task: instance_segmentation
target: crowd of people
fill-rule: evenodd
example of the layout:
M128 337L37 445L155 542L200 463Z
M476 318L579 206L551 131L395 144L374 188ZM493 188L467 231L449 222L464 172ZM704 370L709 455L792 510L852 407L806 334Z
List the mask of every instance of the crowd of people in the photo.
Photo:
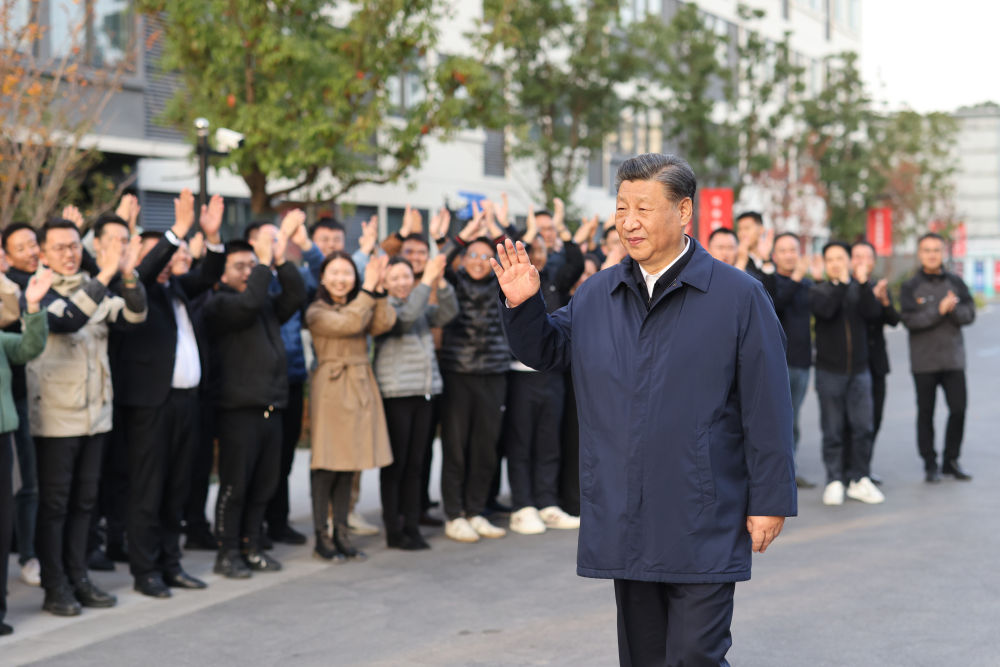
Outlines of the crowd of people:
M944 269L945 239L932 231L919 237L917 247L918 270L900 286L898 310L886 279L875 279L876 253L869 241L828 241L818 255L806 254L796 234L766 231L762 215L753 211L738 216L734 230L722 227L711 232L707 250L717 259L742 270L760 280L768 291L787 338L787 365L794 412L794 442L800 442L799 412L807 390L811 368L815 367L815 388L819 402L823 460L826 476L821 500L827 505L840 505L848 498L875 505L885 500L880 478L870 470L874 444L881 426L889 366L884 329L902 324L908 331L911 370L917 397L917 443L928 483L940 482L942 473L967 482L971 477L959 463L967 402L962 327L973 323L976 305L962 278ZM938 386L942 387L949 411L942 455L935 451L933 417ZM797 475L799 488L812 488L816 484Z
M304 422L308 423L314 555L339 563L366 558L351 536L380 532L355 511L362 470L379 469L383 528L388 548L427 550L421 526L443 526L446 537L464 544L507 534L492 518L509 511L509 530L527 535L580 527L579 422L570 372L533 370L512 356L497 303L498 282L490 263L500 242L521 240L538 275L547 312L567 306L581 283L627 256L614 219L587 218L571 233L558 198L551 209L529 211L524 230L512 223L507 200L482 202L457 234L451 235L451 213L442 208L425 223L419 211L407 209L401 229L379 242L375 217L363 224L358 249L347 251L344 225L329 217L308 225L301 209L249 225L241 239L222 240L223 199L216 195L198 211L187 189L175 201L174 225L164 232L138 230L139 205L133 195L89 226L73 206L38 229L15 222L2 231L0 423L0 593L5 591L11 536L16 542L21 580L44 589L43 610L62 617L117 604L89 575L127 561L137 592L157 598L207 586L182 568L183 550L214 550L216 574L237 579L282 568L269 551L275 542L303 545L309 540L289 524L289 476ZM901 322L910 330L911 358L918 398L918 440L929 483L943 474L970 479L958 463L966 405L961 327L974 319L975 306L962 280L944 270L942 237L929 233L919 241L920 270L903 287L897 312L885 280L873 281L874 251L868 243L828 243L819 259L807 257L794 233L768 234L759 213L739 217L736 230L716 229L707 248L714 258L745 271L764 283L787 338L787 366L799 442L798 415L813 365L820 403L826 480L823 503L885 500L870 469L872 443L879 428L888 366L882 329ZM934 450L933 411L937 385L943 386L950 410L942 463ZM441 434L441 520L433 515L429 487L433 440ZM217 469L219 488L212 524L205 515L212 468ZM511 505L499 502L501 456L506 458ZM0 595L0 634L9 634L4 597Z

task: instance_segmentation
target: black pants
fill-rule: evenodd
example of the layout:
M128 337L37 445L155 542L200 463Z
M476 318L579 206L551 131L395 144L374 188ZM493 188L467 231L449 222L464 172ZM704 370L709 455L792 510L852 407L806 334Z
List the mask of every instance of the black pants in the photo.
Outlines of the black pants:
M428 396L420 395L383 399L385 416L394 462L380 470L380 484L383 518L387 533L396 533L403 527L417 529L421 510L421 488L422 472L432 415L432 404Z
M214 462L216 430L216 420L215 411L211 406L199 411L198 429L192 434L193 450L191 461L191 470L188 495L184 508L185 531L190 535L209 530L209 523L206 518L205 508L208 496L211 474Z
M436 436L441 419L441 395L436 395L431 397L431 417L423 459L420 487L421 499L421 513L430 510L431 501L429 492L433 458L433 443Z
M673 584L615 579L614 584L618 615L619 660L622 667L703 667L728 665L725 656L732 644L730 629L733 613L734 583L708 584Z
M115 405L114 409L112 430L103 447L99 487L96 507L92 515L87 547L88 554L102 546L115 544L120 546L124 544L126 537L127 511L129 495L129 479L128 446L122 425L124 420L122 414L123 408ZM103 517L105 524L105 531L103 537L99 525Z
M197 432L198 398L196 389L172 389L163 405L152 408L131 408L123 410L125 432L129 447L129 466L130 488L128 515L129 555L131 572L136 578L156 572L173 575L181 570L180 534L182 530L183 507L187 498L194 438Z
M332 505L334 526L346 526L355 471L334 471L318 469L313 469L310 476L313 511L314 531L327 533L327 519Z
M886 393L886 374L872 373L873 423L872 439L874 447L874 442L879 432L883 416Z
M12 433L0 434L0 623L4 620L7 608L6 599L8 571L8 561L12 531L12 521L14 500L13 495L12 475L13 469L13 440Z
M934 446L934 416L937 386L943 388L949 412L945 434L943 461L957 460L960 456L967 402L966 380L964 370L955 370L926 373L913 373L917 397L917 437L919 454L924 460L926 469L936 468L937 462Z
M565 393L562 426L560 473L559 488L560 504L563 510L574 516L578 516L580 512L580 471L579 448L579 425L577 407L571 373L566 373L564 383Z
M289 383L289 393L288 404L282 415L282 435L280 467L277 488L266 509L265 517L270 535L276 536L288 527L289 507L289 489L288 480L294 461L295 451L301 435L303 408L303 382Z
M108 432L89 436L63 437L35 437L37 454L39 489L39 507L36 529L36 548L41 568L42 586L46 589L55 589L87 577L87 543L91 520L97 501L103 449L108 438Z
M560 424L562 416L564 394L563 375L558 373L524 372L514 371L509 373L506 409L504 416L504 439L508 462L508 473L514 510L529 506L543 508L558 505L559 497L558 491L560 468Z
M506 374L476 375L449 372L444 374L445 390L443 400L441 433L443 452L441 489L445 515L449 519L478 516L484 509L497 463L497 447L500 435L506 388Z
M266 507L277 486L281 451L282 423L282 411L263 408L218 410L219 448L219 489L216 507L215 528L221 551L226 551L239 548L241 544L252 550L258 547Z

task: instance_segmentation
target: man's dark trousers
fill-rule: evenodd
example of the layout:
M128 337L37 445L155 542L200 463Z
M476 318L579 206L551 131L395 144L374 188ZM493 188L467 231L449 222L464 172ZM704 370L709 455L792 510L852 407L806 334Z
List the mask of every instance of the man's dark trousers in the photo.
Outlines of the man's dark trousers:
M937 463L934 445L934 415L937 389L939 385L943 388L949 411L945 434L943 462L956 461L960 456L967 401L966 379L964 370L913 373L916 391L918 408L917 428L918 451L924 460L926 469L934 469Z
M0 434L0 623L4 620L7 607L6 600L8 569L8 557L12 532L13 499L12 480L13 458L13 438L11 433Z
M618 617L619 660L622 667L715 667L728 665L725 656L732 644L730 629L733 613L734 583L700 584L676 584L616 579L614 583Z
M850 482L869 476L872 440L872 405L871 376L868 370L850 375L830 372L817 368L815 384L821 410L822 450L826 473L826 484L835 481ZM850 445L846 443L848 425L851 439Z
M85 436L59 437L35 437L39 485L39 508L36 531L36 549L41 568L42 587L49 590L80 581L87 576L87 541L92 515L96 507L103 449L109 433Z
M514 509L529 507L543 508L559 504L560 443L560 425L563 409L564 390L562 373L548 373L513 371L508 374L508 390L504 429L504 437L508 461L508 472Z
M450 520L464 516L470 518L483 512L497 464L497 446L500 435L506 390L506 374L479 375L445 372L441 433L443 452L441 479L442 499L446 518Z
M129 446L130 498L128 514L129 556L131 573L136 578L156 573L175 574L181 571L180 534L182 530L183 507L188 495L192 455L197 435L198 415L198 389L171 389L164 405L147 408L123 408L127 442Z
M219 487L215 521L216 535L223 551L238 549L241 545L250 549L258 548L262 525L267 504L277 488L281 455L282 411L263 407L218 410L219 456Z
M282 416L282 433L281 458L277 488L266 509L265 516L269 533L273 537L279 537L288 527L289 505L289 491L288 478L294 462L295 452L302 430L303 400L303 382L289 382L288 404Z
M185 530L188 536L199 534L202 530L209 531L210 526L206 518L205 508L207 503L211 474L215 460L216 416L213 408L199 410L198 429L193 437L195 441L191 467L188 497L184 508ZM204 394L200 397L204 400Z

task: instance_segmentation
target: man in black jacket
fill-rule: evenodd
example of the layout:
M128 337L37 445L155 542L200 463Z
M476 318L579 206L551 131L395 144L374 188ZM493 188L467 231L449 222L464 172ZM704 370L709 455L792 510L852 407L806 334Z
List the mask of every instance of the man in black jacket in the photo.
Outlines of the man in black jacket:
M918 242L918 258L922 268L901 287L901 318L909 333L911 369L915 383L918 407L917 426L918 450L925 463L926 482L938 482L942 472L963 481L972 477L959 466L967 399L965 373L965 352L961 327L971 324L975 318L975 304L963 279L943 269L944 241L939 235L931 233L921 237ZM943 388L949 411L944 443L943 464L939 470L934 445L934 429L933 418L938 384Z
M850 271L850 247L840 242L830 242L822 249L828 280L812 287L810 291L810 307L815 318L816 346L816 390L819 398L823 436L823 455L827 480L823 495L824 505L841 505L845 496L844 481L850 482L845 492L847 497L871 504L884 502L884 496L869 478L869 465L872 436L872 413L871 376L868 365L867 322L881 318L881 307L871 289L853 280ZM845 460L845 418L852 435L849 460Z
M202 589L206 584L184 572L181 566L180 536L183 506L188 494L192 454L198 427L198 390L207 362L207 344L193 323L190 299L211 288L221 275L225 261L219 233L223 211L222 197L216 196L202 212L201 223L208 252L196 270L179 277L171 277L171 259L194 222L194 196L185 188L175 200L175 224L165 233L143 232L142 261L137 271L147 291L148 313L146 321L131 331L111 336L111 360L116 402L128 451L129 486L128 525L130 567L136 591L154 598L170 598L170 587Z
M259 543L266 506L277 488L282 443L282 412L288 401L287 361L279 327L303 306L306 288L296 267L284 258L288 239L283 232L257 234L252 243L229 242L225 268L218 290L205 305L204 316L212 341L213 363L218 372L216 392L220 484L216 510L216 533L220 545L214 571L229 578L248 578L252 570L269 571L281 569L281 564L263 552ZM272 260L281 291L273 296L269 293Z

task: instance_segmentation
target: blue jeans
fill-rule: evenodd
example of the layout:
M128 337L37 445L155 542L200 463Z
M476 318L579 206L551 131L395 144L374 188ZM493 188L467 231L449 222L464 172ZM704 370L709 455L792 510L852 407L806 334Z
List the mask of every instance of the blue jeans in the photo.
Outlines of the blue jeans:
M20 427L13 433L22 486L15 495L15 530L17 537L19 562L22 566L29 560L36 557L35 550L35 537L36 519L39 501L35 445L30 432L30 425L26 397L15 401Z
M804 398L807 391L810 372L810 367L801 368L789 366L788 371L793 409L793 427L794 445L796 452L800 439L799 416Z
M819 399L822 434L822 450L827 482L837 481L848 482L869 476L869 472L873 427L873 405L871 383L871 376L868 370L851 375L830 372L817 368L815 386ZM845 462L845 428L849 425L851 435L850 448Z

